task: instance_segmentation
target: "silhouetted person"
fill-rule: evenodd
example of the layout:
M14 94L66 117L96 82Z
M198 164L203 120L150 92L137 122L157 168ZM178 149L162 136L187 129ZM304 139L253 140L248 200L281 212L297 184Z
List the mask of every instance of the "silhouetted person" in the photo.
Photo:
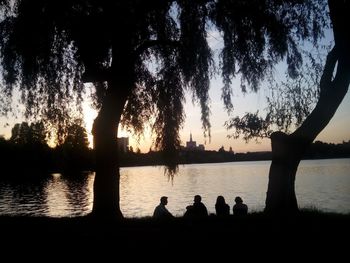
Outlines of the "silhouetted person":
M233 214L236 215L247 215L248 211L248 207L247 205L243 203L243 201L241 197L237 196L235 199L235 205L233 207Z
M216 214L218 216L227 216L229 215L230 207L225 201L224 197L220 195L219 197L218 195L215 206Z
M184 215L186 217L191 217L195 218L206 217L208 216L208 212L206 207L201 201L201 196L199 195L195 195L194 197L194 201L193 205L190 205L186 207L186 211Z
M164 196L163 195L160 199L160 203L155 209L153 215L154 218L160 219L169 218L173 218L174 216L169 212L165 206L167 205L168 201L168 197Z

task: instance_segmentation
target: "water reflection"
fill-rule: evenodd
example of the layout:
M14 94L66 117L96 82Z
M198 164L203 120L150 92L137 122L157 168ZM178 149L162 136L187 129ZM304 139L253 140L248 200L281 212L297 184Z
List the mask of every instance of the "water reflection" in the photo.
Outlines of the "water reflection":
M69 211L69 207L67 207L67 201L66 194L68 189L65 183L61 178L61 174L53 174L51 180L48 180L45 186L45 189L47 194L46 203L48 207L47 215L51 216L68 216Z
M81 174L77 177L76 175L72 176L65 177L61 178L64 180L68 190L66 193L67 200L70 207L69 211L75 211L72 216L77 215L86 214L90 212L92 208L93 196L93 185L94 173L86 172Z
M47 193L44 186L46 182L47 178L40 178L33 180L28 180L24 178L20 180L11 180L7 178L7 179L0 181L0 213L14 215L12 214L21 215L46 215L48 210L47 203Z
M45 184L45 189L47 193L47 197L46 201L48 208L47 215L56 217L65 216L78 216L87 214L91 211L92 207L93 193L92 191L93 187L93 173L85 172L77 175L63 174L52 174L51 180L48 180L46 186Z
M53 217L72 216L77 216L84 215L90 212L92 208L92 202L93 196L92 187L94 174L90 173L84 173L72 176L55 173L44 176L39 179L29 181L24 179L18 180L14 180L8 179L0 181L0 214L15 215L51 216Z
M249 211L263 211L266 194L270 161L261 162L245 162L214 164L196 164L179 166L179 172L172 180L164 174L164 170L162 166L147 167L121 168L120 195L120 206L125 217L136 217L151 216L154 208L159 202L159 198L163 195L169 196L167 208L175 215L180 216L185 212L185 207L193 202L194 194L200 194L210 214L215 212L215 200L218 195L223 195L230 206L231 215L235 196L240 195L249 207ZM34 181L22 180L0 180L0 214L50 216L57 217L86 215L92 210L94 173L70 174L53 174L41 177ZM302 161L298 170L296 182L296 193L300 207L316 207L322 210L344 213L350 213L350 159L338 159L334 160L324 160Z

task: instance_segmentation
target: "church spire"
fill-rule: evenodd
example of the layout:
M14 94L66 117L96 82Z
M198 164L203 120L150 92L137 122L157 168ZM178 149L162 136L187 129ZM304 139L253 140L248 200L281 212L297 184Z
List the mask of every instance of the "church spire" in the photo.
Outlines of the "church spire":
M192 142L192 133L190 131L190 142Z

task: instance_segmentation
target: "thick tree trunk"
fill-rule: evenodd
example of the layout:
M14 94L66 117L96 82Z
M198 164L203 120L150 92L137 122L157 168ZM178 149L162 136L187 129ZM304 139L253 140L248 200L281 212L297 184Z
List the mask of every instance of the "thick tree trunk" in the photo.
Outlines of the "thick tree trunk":
M102 106L97 117L94 122L93 132L94 140L94 147L96 158L96 167L94 183L94 193L92 215L101 218L115 218L122 219L123 217L120 207L120 178L117 139L118 131L118 127L124 108L126 102L132 90L135 81L134 72L135 55L133 52L132 38L128 35L128 31L119 33L124 36L124 40L117 40L112 49L112 63L110 68L107 73L103 75L106 79L108 86L102 101Z
M348 0L342 1L329 0L329 5L335 41L335 46L332 51L328 54L327 59L320 83L320 98L315 108L300 127L293 133L290 136L280 132L273 133L271 137L272 149L272 162L270 167L268 188L267 193L265 211L271 213L294 213L298 211L298 207L295 192L295 179L298 166L303 154L317 136L326 126L334 115L338 107L347 93L350 81L350 32L347 28L347 17L350 11L350 4Z
M106 98L98 115L94 122L93 132L94 138L94 146L96 158L96 167L94 183L94 193L92 215L102 218L123 218L119 203L120 199L120 179L117 144L117 134L118 126L128 94L126 90L117 89L115 83L109 83Z
M266 200L265 212L274 213L294 213L298 211L298 207L295 192L295 181L297 169L306 145L299 139L281 132L276 132L271 135L272 153L272 162L270 167L268 188Z
M111 118L106 110L102 109L95 120L93 129L96 164L95 176L93 189L94 193L92 214L101 217L113 217L122 218L119 202L119 177L120 179L119 169L117 165L117 135L118 119ZM121 112L117 114L120 116Z
M117 134L113 131L117 129L115 125L110 125L116 123L105 119L102 114L99 114L94 123L95 128L94 131L94 145L96 160L96 166L94 184L93 190L94 192L93 205L92 214L101 217L117 217L122 218L122 215L119 204L119 170L116 163L117 145L116 146Z

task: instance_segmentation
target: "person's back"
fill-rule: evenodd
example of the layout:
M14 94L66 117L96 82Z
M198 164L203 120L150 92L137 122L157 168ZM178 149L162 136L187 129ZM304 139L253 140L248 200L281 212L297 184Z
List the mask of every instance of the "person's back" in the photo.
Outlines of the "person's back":
M166 196L162 196L160 200L160 204L155 208L153 215L153 217L159 219L168 218L172 218L173 216L167 209L165 206L167 205L168 201Z
M197 218L204 217L208 216L208 212L206 207L201 201L201 197L200 195L196 195L194 198L194 204L186 207L187 211L186 211L184 216L187 217L192 217Z
M218 216L228 216L229 214L230 209L229 205L225 202L225 200L223 196L218 196L216 201L215 208L217 217Z
M247 215L248 211L248 207L247 205L243 203L243 201L241 197L237 196L235 199L235 205L233 207L233 214L236 215Z

